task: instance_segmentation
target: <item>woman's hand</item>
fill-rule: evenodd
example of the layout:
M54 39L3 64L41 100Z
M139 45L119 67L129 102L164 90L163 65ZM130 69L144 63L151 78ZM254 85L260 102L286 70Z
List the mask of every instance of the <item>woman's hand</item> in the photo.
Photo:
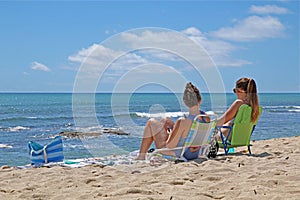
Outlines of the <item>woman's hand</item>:
M164 124L164 128L168 134L171 134L173 130L174 126L175 123L168 117L165 118L160 121Z

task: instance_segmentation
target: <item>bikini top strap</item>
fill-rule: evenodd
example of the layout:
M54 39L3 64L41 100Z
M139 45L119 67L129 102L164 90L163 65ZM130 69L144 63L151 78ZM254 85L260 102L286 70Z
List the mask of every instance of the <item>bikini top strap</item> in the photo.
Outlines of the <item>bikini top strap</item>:
M185 117L193 121L196 116L194 115L190 115L190 114L187 116Z
M197 115L190 115L190 114L185 118L187 118L193 121L196 116ZM201 120L198 121L205 122L206 122L205 116L204 118L203 116ZM205 114L205 112L201 110L200 111L199 110L200 114Z

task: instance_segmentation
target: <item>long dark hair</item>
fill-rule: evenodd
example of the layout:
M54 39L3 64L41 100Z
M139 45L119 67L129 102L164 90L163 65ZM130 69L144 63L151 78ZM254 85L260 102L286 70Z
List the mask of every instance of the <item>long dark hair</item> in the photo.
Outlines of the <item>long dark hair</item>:
M201 96L199 91L197 87L195 86L190 82L186 84L185 90L183 96L183 100L186 105L186 106L191 107L198 105L198 104L201 100Z
M236 88L240 88L241 89L247 93L247 100L252 109L251 121L254 122L258 119L259 113L259 107L258 100L257 89L256 84L254 80L250 78L240 78L236 83Z

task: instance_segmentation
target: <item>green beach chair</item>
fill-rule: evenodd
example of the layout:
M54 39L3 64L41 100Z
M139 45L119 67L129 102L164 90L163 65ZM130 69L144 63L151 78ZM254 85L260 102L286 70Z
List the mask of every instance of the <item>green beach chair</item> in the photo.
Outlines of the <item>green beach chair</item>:
M224 149L226 155L228 155L229 150L236 147L247 146L249 155L251 155L251 151L250 146L253 146L250 144L250 140L253 130L254 132L255 127L262 112L262 108L260 105L259 109L259 113L260 113L258 118L255 122L251 122L251 117L252 109L249 105L245 104L241 106L240 107L237 114L235 118L232 126L217 126L217 128L220 134L222 141L218 142L219 147ZM227 137L224 136L221 129L229 129ZM229 142L230 134L232 134L231 139Z

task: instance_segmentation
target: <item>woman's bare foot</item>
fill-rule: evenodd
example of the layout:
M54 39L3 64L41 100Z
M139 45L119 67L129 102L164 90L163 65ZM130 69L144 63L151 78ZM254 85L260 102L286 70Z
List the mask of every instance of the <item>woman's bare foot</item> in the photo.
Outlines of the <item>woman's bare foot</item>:
M146 155L147 154L140 154L134 159L137 160L145 160L146 158L145 159Z

